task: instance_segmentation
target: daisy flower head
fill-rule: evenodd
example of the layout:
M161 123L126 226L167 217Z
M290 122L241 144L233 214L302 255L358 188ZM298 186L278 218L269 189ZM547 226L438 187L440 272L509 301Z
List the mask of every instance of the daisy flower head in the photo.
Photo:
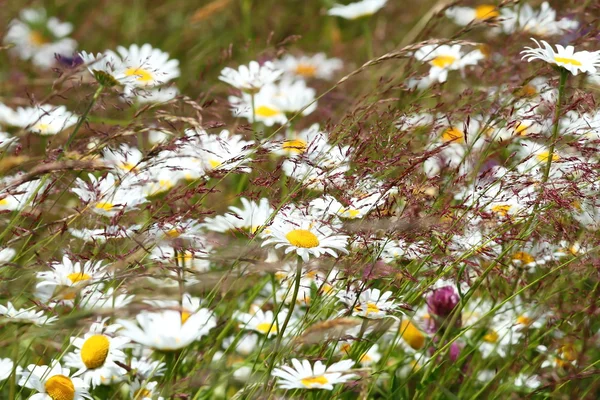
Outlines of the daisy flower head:
M134 79L130 81L131 86L145 88L158 86L166 83L180 76L179 61L175 59L171 59L169 54L158 49L153 48L150 44L145 44L141 46L134 44L127 48L121 46L117 47L117 52L121 59L124 75L128 77L133 77Z
M197 152L202 162L205 171L211 171L215 170L226 171L231 171L236 170L242 172L249 172L250 168L247 166L251 161L249 157L252 152L251 148L255 141L246 141L240 134L232 134L227 130L223 130L217 135L209 134L204 131L197 132L197 136L192 137L197 140ZM192 136L197 131L190 131L185 133Z
M289 119L300 112L303 117L311 114L317 107L317 103L315 100L316 92L314 88L307 87L305 80L294 80L286 77L276 84L270 85L262 89L262 93L268 93L272 98L272 102L276 109L282 111Z
M331 80L335 72L343 67L343 61L337 58L327 58L326 53L318 53L311 56L303 55L298 57L288 54L278 60L274 61L275 67L284 71L284 75L292 78L309 79L314 78L326 80Z
M76 187L71 189L83 202L88 203L88 207L95 213L109 217L113 217L120 212L125 212L133 210L147 201L143 186L137 182L130 180L124 180L118 181L113 174L110 173L99 179L92 174L88 174L89 183L78 177L75 183Z
M8 302L6 306L0 305L0 316L1 316L11 322L29 324L34 324L39 326L51 324L57 320L57 317L52 316L52 317L45 316L43 311L36 311L33 307L26 309L16 309L11 302Z
M115 363L118 362L125 363L125 355L121 349L130 340L126 338L113 338L106 335L98 334L88 334L83 338L71 338L72 344L77 348L74 352L65 355L65 362L68 367L79 369L74 375L79 376L86 382L94 387L100 385L109 385L119 381L125 377L127 371Z
M500 25L500 30L507 34L511 34L518 31L525 31L542 37L560 35L568 31L577 29L579 26L579 22L568 18L556 19L556 11L550 7L549 3L546 1L541 4L540 8L536 10L529 4L525 3L516 5L515 7L502 7L498 21Z
M528 62L538 59L565 69L575 75L581 72L583 73L596 74L596 68L600 66L600 51L588 52L590 51L579 51L575 52L575 48L571 46L564 47L558 44L556 46L556 51L545 41L541 39L541 45L537 40L532 38L539 48L526 47L521 53Z
M485 58L482 52L478 49L472 51L464 54L461 50L461 45L425 45L419 49L414 53L414 57L418 60L423 62L427 62L431 67L429 74L429 79L442 83L447 80L448 72L454 70L461 70L470 65L476 65L478 61Z
M350 20L355 20L364 17L371 16L384 7L388 0L363 0L345 5L337 4L328 10L328 15L341 17Z
M111 312L125 307L131 303L134 299L135 295L130 295L122 291L115 290L114 288L108 288L105 292L99 289L83 292L78 305L85 310L104 311Z
M344 360L333 364L327 367L320 361L316 361L313 365L307 360L291 359L292 367L286 365L273 369L272 376L279 378L277 382L280 389L316 389L333 390L333 386L337 384L344 383L357 376L350 371L354 364L354 360Z
M181 349L198 340L207 334L210 330L216 326L216 319L212 312L205 308L201 308L196 312L188 316L188 315L176 310L167 310L154 312L144 311L137 315L135 322L121 319L116 322L123 326L123 330L120 333L135 342L156 350L167 351L173 351Z
M164 397L160 396L157 396L158 392L155 392L157 388L158 382L153 381L149 382L145 381L140 381L136 379L130 383L130 400L164 400Z
M42 271L37 273L37 277L39 281L36 286L36 296L44 302L48 302L55 294L59 295L61 301L71 304L79 291L89 285L95 285L102 286L101 281L109 278L109 274L103 265L103 261L72 262L68 256L64 256L61 262L55 262L51 264L51 271Z
M142 163L143 156L142 152L138 149L122 143L119 149L104 148L103 152L103 158L106 164L110 165L114 169L112 170L120 176L130 173L134 174L141 171L144 167Z
M347 245L348 236L339 234L330 225L314 219L300 211L295 209L281 210L274 218L272 224L265 233L267 238L262 245L274 244L276 249L281 248L285 248L285 255L293 251L307 263L311 255L318 258L325 253L337 258L339 253L343 253L348 254Z
M478 22L481 21L485 21L499 16L500 15L497 8L493 5L487 4L483 4L474 8L468 7L450 7L445 11L445 15L450 18L459 25L465 26L474 21Z
M41 135L55 135L72 126L78 121L78 116L70 112L63 106L55 106L44 104L31 107L17 109L14 116L13 125Z
M352 308L352 315L372 319L381 319L387 317L393 317L390 313L396 310L399 306L394 300L390 300L393 293L389 291L382 293L379 289L373 288L375 289L367 289L357 294L354 290L346 291L341 291L338 295L339 301Z
M224 68L221 72L219 79L244 92L250 94L255 94L264 86L272 83L279 79L284 71L275 67L272 61L264 62L262 65L255 61L251 61L248 66L242 64L237 70L229 67Z
M268 127L278 124L285 124L288 120L284 111L279 108L275 103L276 85L270 84L253 95L243 92L241 97L234 96L230 96L228 100L232 108L232 112L235 117L245 118L250 122L260 122Z
M296 157L309 151L327 144L328 140L328 134L320 129L319 124L315 123L308 128L298 132L289 130L286 134L286 138L280 137L272 142L264 146L277 155L292 157Z
M33 64L40 68L47 69L53 66L56 61L56 54L66 56L71 56L77 46L77 42L67 36L74 30L72 24L61 21L54 17L48 17L45 9L41 8L37 9L23 9L20 14L18 19L13 19L10 23L4 41L5 44L14 44L14 48L10 50L24 60L32 60Z
M32 207L36 205L36 201L41 197L48 185L41 180L38 179L19 184L15 187L12 187L12 183L19 180L23 173L20 173L13 176L8 176L0 179L0 184L8 188L0 190L0 211L8 210L12 211L17 210L21 210L27 206Z
M50 366L30 364L22 373L18 384L29 389L36 390L38 393L31 397L32 400L76 400L93 399L88 392L89 387L82 379L70 376L69 368L63 368L58 360L54 360Z
M279 329L283 326L288 314L288 310L281 310L276 316L271 310L263 311L259 309L252 313L242 313L240 312L236 313L235 317L240 323L240 328L258 332L269 337L277 336L279 333ZM289 334L290 329L294 324L292 321L292 325L288 325L286 334Z
M261 198L258 203L254 201L242 197L240 200L242 204L241 207L230 206L228 213L211 218L206 218L204 223L201 226L208 230L221 233L230 232L241 230L249 232L253 234L266 225L274 211L267 198Z

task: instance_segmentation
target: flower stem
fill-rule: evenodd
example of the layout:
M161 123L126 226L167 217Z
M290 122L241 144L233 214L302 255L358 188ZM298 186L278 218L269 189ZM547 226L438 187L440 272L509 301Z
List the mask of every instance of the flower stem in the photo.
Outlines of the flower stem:
M559 126L561 111L561 107L563 100L566 84L569 72L566 69L562 68L560 70L560 81L558 91L558 96L556 105L555 110L554 123L551 141L546 165L542 182L543 184L546 183L549 177L552 162L556 143L558 139Z
M369 25L369 18L363 18L362 23L363 31L365 39L365 43L366 53L368 60L372 60L374 58L373 47L373 43L372 34Z
M298 257L295 280L294 286L294 290L292 296L292 300L288 314L287 314L283 324L279 330L272 358L266 375L265 382L265 392L268 388L268 385L270 380L271 374L274 367L278 351L284 334L291 317L296 304L299 291L300 282L302 273L302 259ZM285 304L285 299L281 305L280 311Z
M93 106L96 102L104 88L104 86L100 85L94 94L92 100L80 118L72 133L68 138L63 148L63 154L66 153L70 145L74 139L77 133L86 119Z

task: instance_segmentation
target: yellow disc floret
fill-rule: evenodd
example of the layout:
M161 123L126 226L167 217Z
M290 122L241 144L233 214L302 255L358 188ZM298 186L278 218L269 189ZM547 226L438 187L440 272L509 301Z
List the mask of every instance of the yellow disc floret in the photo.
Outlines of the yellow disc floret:
M93 335L85 341L81 349L81 358L83 362L88 369L93 369L101 367L105 362L109 352L110 343L107 337L103 335Z

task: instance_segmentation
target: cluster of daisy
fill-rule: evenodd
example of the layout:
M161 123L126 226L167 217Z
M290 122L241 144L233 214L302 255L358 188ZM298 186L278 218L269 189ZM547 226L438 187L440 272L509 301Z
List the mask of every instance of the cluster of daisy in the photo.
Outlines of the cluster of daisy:
M537 47L520 46L514 54L486 45L423 42L407 52L407 69L429 65L428 74L396 86L410 104L394 98L399 106L362 103L334 125L318 92L348 65L323 53L276 56L221 70L216 84L231 92L223 122L212 125L202 118L216 110L180 94L173 81L182 75L178 60L149 44L122 46L96 54L76 51L76 42L67 37L74 27L31 8L10 23L4 40L18 57L43 71L73 56L70 78L91 95L81 113L31 100L28 107L9 98L0 108L0 275L11 285L1 290L0 322L11 339L0 361L0 396L53 400L203 398L267 398L276 390L284 396L322 396L356 398L424 398L423 383L453 377L445 391L458 398L492 394L488 388L509 388L501 393L540 390L573 373L585 373L597 360L589 347L598 346L597 323L585 322L586 335L576 336L580 325L564 316L594 314L596 306L562 308L560 273L578 274L594 262L583 263L598 245L600 222L599 186L600 111L584 90L599 81L600 49L555 45L533 38ZM533 36L551 38L580 26L543 3L536 11L529 4L448 8L444 14L460 25L490 24L489 41L524 30ZM353 20L372 16L386 5L386 0L364 0L346 5L334 5L326 14ZM505 61L518 63L514 79L484 85L486 73ZM127 113L130 108L136 115L126 127L107 118L96 124L90 115ZM451 87L453 70L461 74L463 88ZM597 287L591 273L577 290ZM35 135L55 135L51 144ZM182 116L191 103L196 114ZM137 112L149 115L138 122Z

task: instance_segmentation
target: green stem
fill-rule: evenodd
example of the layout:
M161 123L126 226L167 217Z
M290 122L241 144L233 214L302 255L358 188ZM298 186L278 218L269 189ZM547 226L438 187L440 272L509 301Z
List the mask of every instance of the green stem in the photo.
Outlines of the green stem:
M293 313L297 300L300 284L302 272L302 259L299 257L298 259L293 293L289 311L284 322L279 331L276 342L275 347L273 351L273 355L267 371L264 388L267 390L271 375L273 369L276 361L278 351L285 331ZM282 302L282 308L285 303L285 301Z
M373 46L373 40L371 30L368 23L369 19L369 18L365 17L364 19L363 17L362 23L363 31L365 39L365 45L367 57L368 61L374 59Z
M90 103L80 118L72 133L68 138L63 148L63 154L67 152L70 145L81 127L83 123L86 119L94 104L95 104L104 88L101 84L96 91Z
M17 369L19 361L19 342L18 340L13 343L13 370L10 379L10 388L9 397L11 400L15 400L16 393L17 373Z
M561 107L563 100L566 84L567 79L569 73L567 69L561 68L560 71L560 80L558 92L558 96L556 105L555 109L554 124L550 146L549 152L543 179L542 184L546 183L549 177L551 166L555 148L556 143L558 139L559 126L561 111Z

